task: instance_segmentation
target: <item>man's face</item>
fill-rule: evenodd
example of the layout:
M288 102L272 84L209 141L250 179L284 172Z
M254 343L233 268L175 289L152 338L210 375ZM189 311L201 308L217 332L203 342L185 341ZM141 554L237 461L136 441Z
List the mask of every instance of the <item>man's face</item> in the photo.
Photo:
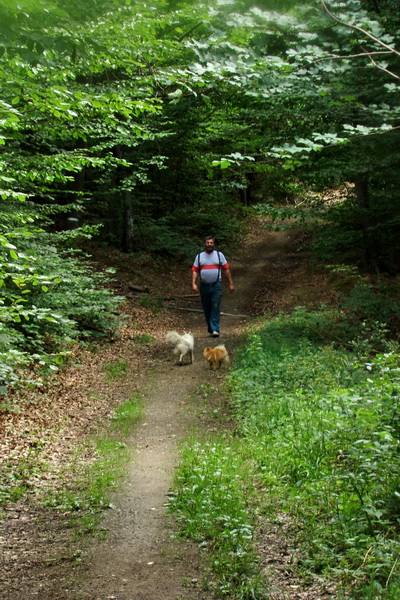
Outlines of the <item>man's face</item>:
M214 240L212 239L209 239L205 240L205 245L206 251L211 252L214 250Z

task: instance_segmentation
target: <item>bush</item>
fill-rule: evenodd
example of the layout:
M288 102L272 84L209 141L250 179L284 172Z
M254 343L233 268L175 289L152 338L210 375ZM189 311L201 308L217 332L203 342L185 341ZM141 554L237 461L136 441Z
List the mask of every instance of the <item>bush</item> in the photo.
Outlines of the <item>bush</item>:
M301 546L302 568L318 573L327 572L347 590L352 589L351 598L393 597L385 586L390 580L394 590L399 583L399 576L395 570L400 554L400 539L397 532L400 504L398 491L400 463L398 450L399 426L399 374L400 354L392 353L379 355L367 362L358 362L356 352L348 352L313 341L309 334L309 323L315 320L316 315L295 315L277 318L252 336L249 344L238 357L237 367L230 376L234 409L239 420L238 429L255 462L260 486L269 491L263 501L269 505L274 504L291 515L294 521L302 523L297 542ZM379 589L383 596L364 596L365 590ZM304 336L300 335L299 326L302 321Z
M118 324L116 309L121 300L107 286L110 275L96 272L80 252L60 250L52 243L52 236L40 230L25 229L9 231L0 248L2 263L0 285L1 341L0 383L3 393L10 387L32 381L22 372L36 364L48 371L57 370L72 343L89 337L111 335ZM16 240L12 245L8 239Z

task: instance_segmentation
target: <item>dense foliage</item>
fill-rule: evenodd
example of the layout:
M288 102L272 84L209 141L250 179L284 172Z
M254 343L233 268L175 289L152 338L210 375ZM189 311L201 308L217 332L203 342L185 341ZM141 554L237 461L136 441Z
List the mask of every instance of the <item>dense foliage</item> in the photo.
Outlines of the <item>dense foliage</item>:
M69 0L0 0L0 83L1 247L2 375L3 389L18 378L12 365L31 366L30 353L57 353L85 331L108 329L114 304L95 278L83 273L78 257L69 250L84 238L92 235L127 252L147 251L186 260L205 233L214 232L224 244L239 236L244 209L262 200L261 211L274 216L286 216L273 205L294 201L300 211L320 227L315 247L322 259L332 262L350 260L378 273L398 274L399 173L398 165L399 17L392 0L351 0L327 3L317 0L253 3L248 0L206 0L200 3L153 0L149 3L124 0L81 3ZM323 203L316 192L339 183L349 186L339 203ZM78 296L82 315L78 316Z
M106 285L111 275L94 271L90 263L86 264L82 255L64 247L59 235L47 233L35 225L35 218L28 219L26 206L22 218L18 220L18 215L4 213L0 218L1 263L0 270L0 394L6 394L9 388L23 384L40 384L41 376L57 370L64 362L74 344L94 336L110 335L118 325L116 310L120 300Z

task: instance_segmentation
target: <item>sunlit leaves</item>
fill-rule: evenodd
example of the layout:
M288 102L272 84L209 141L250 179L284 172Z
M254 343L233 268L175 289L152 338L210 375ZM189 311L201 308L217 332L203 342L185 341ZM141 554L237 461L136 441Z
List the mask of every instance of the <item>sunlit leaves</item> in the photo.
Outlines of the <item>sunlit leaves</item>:
M254 157L250 156L243 156L240 152L236 152L224 157L219 160L212 161L212 166L215 167L219 166L222 170L223 169L236 165L239 165L244 162L249 161L254 161Z

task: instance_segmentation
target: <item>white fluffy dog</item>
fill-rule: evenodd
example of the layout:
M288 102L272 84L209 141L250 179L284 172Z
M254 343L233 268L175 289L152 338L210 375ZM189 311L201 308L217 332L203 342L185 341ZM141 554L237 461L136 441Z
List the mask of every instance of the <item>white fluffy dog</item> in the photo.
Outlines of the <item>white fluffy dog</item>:
M187 354L189 359L190 364L192 364L194 358L193 354L194 346L194 339L191 333L185 333L182 335L175 331L169 331L166 335L166 341L175 345L173 353L179 355L178 365L183 365L183 359Z

